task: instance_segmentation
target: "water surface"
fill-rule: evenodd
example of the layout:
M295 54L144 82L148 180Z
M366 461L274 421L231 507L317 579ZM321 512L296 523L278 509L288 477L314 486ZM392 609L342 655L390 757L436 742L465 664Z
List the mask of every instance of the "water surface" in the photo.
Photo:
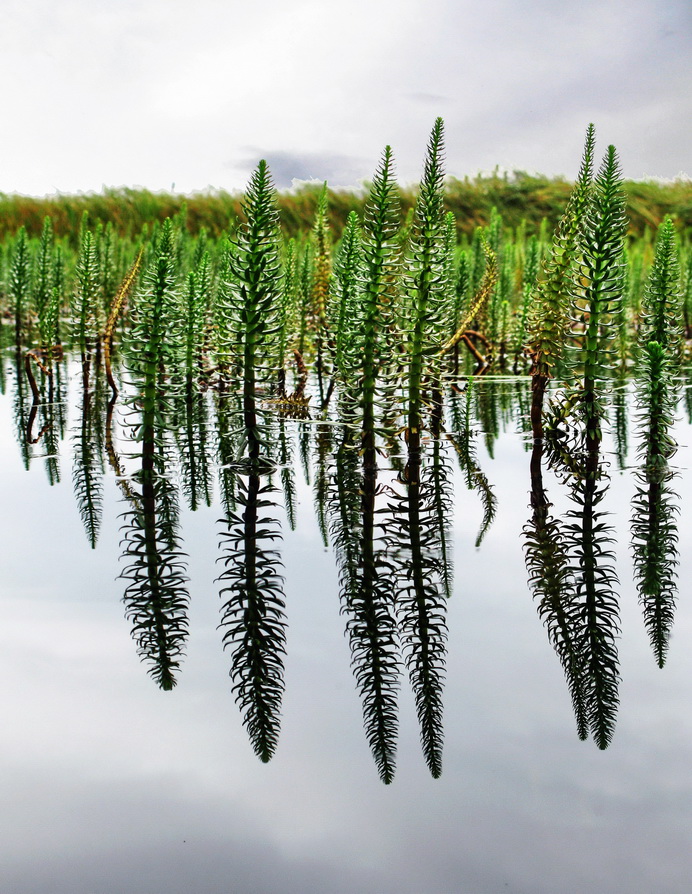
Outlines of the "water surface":
M90 547L75 497L73 448L80 428L80 376L71 367L59 459L49 461L50 437L33 444L27 470L14 420L12 371L0 407L3 573L0 585L0 673L3 685L0 887L7 894L188 894L325 892L329 894L491 894L506 891L534 894L586 892L678 894L689 887L692 816L692 617L689 596L691 537L690 427L685 419L676 425L679 504L679 598L666 666L659 670L653 657L633 580L629 533L633 451L620 471L612 435L607 440L611 481L604 502L613 530L620 610L620 703L613 740L605 751L578 739L567 685L528 588L522 532L529 518L529 455L520 414L505 413L491 451L475 420L477 462L497 498L496 515L479 548L475 547L484 509L478 490L469 490L452 450L448 454L453 475L451 540L455 578L447 609L442 776L432 779L422 754L414 700L404 675L401 686L396 774L392 785L382 785L364 733L360 699L355 686L333 547L323 546L315 512L315 469L308 484L299 462L299 423L290 423L295 439L296 530L280 517L288 628L280 738L270 763L257 760L234 700L219 625L219 500L190 512L181 496L180 530L189 579L188 639L173 691L158 689L138 655L125 614L120 514L128 507L112 467L104 460L101 524L96 549ZM550 472L545 481L557 514L570 504ZM117 449L128 453L121 431Z

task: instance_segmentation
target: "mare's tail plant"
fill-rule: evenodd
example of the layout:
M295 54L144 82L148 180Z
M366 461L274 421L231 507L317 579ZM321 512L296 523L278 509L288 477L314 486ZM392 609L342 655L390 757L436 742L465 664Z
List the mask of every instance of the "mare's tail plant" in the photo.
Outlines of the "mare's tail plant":
M267 428L260 423L260 388L268 389L275 380L279 353L279 314L281 299L281 271L278 234L278 216L273 185L266 162L261 160L251 179L243 206L245 217L229 256L229 274L225 322L234 336L242 399L240 427L244 437L243 455L237 458L232 497L226 500L226 515L221 521L224 570L221 575L223 645L231 651L232 688L257 756L265 762L271 758L278 742L283 685L283 656L285 652L285 627L283 585L279 552L274 546L281 536L279 524L274 516L273 485L262 483L262 475L274 468Z
M534 438L543 437L543 403L546 386L561 363L569 321L571 286L576 266L580 259L583 219L591 195L595 130L592 124L588 127L579 173L566 209L556 228L549 254L543 264L543 276L536 288L527 323L529 334L528 350L532 360L532 398L531 419Z
M279 219L272 180L266 162L262 160L252 175L243 206L246 221L238 230L235 243L229 257L231 297L228 318L221 323L228 326L233 336L240 375L243 404L243 423L246 430L258 430L258 391L263 387L267 390L275 379L278 359L278 316L280 304L282 276L279 241ZM258 435L252 442L253 450L258 453L249 457L252 462L258 461L261 439Z
M23 342L28 315L31 292L31 257L28 238L25 227L23 226L19 229L14 243L10 265L9 276L9 296L13 306L15 328L15 349L19 353Z
M439 495L430 481L422 484L421 432L424 424L423 401L425 387L439 416L441 401L441 357L439 346L446 330L446 310L449 305L448 258L444 209L443 122L439 117L435 122L428 146L424 171L410 235L408 269L405 285L408 301L406 309L407 403L407 427L408 460L404 474L406 492L391 507L394 521L389 535L400 572L397 576L397 601L402 643L416 702L424 752L430 771L436 779L441 773L442 736L442 689L444 674L446 630L444 606L445 574L439 559L444 534L439 528Z
M332 275L331 264L331 250L327 209L328 205L327 186L326 181L319 194L312 234L314 247L313 258L313 271L311 313L311 322L316 353L316 370L320 392L320 399L323 406L328 402L328 394L332 390L325 391L325 375L327 368L329 331L328 322Z
M679 371L683 326L678 264L674 227L670 218L666 218L659 230L655 256L643 300L643 318L639 335L639 367L636 374L640 468L636 471L637 490L633 500L632 537L635 578L646 625L657 662L661 668L665 662L674 615L677 589L676 567L678 563L676 514L679 510L670 482L674 475L669 463L678 448L671 434L677 400L676 375Z
M103 308L101 300L100 283L97 246L94 234L88 228L86 214L82 221L79 253L76 270L76 287L72 302L73 330L73 340L81 355L84 388L89 386L91 363L95 360L99 337L103 324Z
M448 233L444 210L444 170L443 166L444 138L443 121L438 117L430 137L421 184L410 235L405 282L406 303L405 308L405 327L407 402L407 438L410 451L420 450L420 440L423 423L423 408L424 390L428 391L428 400L439 409L441 402L442 380L442 366L439 348L448 327L449 290Z
M374 449L375 428L390 411L389 401L394 381L396 361L392 359L392 339L400 279L400 247L397 241L400 216L398 190L394 176L393 155L388 145L373 178L366 209L360 252L357 246L357 230L352 219L348 233L352 248L347 255L340 256L339 267L341 299L352 310L349 324L350 338L344 338L343 330L339 335L339 353L342 363L340 374L345 403L351 405L352 421L362 427L364 441L368 442L366 449ZM348 257L355 268L341 263Z
M171 220L166 220L152 250L142 289L135 296L126 359L133 381L136 396L130 402L129 412L139 450L128 509L124 515L124 557L127 563L121 577L128 581L124 597L127 618L134 624L132 632L140 655L149 665L149 672L162 689L173 689L186 642L188 597L185 559L180 545L177 493L170 476L171 445L168 424L171 403L169 370L174 348L169 339L176 313L177 295L175 279L175 242Z
M377 491L377 430L390 409L388 399L392 386L391 338L397 297L400 264L398 192L394 178L391 148L386 147L372 184L366 209L362 240L355 216L350 216L336 265L339 312L336 348L340 379L340 403L345 419L360 430L360 444L351 441L348 428L337 458L335 491L331 500L331 530L340 568L340 594L350 642L353 668L362 702L365 731L382 781L388 784L394 777L397 733L397 699L399 667L391 567L386 557L376 502Z

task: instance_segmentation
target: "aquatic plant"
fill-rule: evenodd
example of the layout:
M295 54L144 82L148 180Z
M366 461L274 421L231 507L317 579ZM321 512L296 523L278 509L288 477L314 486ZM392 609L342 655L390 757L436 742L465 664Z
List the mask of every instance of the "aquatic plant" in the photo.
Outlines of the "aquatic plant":
M359 281L351 306L352 315L349 322L350 338L346 341L340 336L341 366L339 383L345 399L344 406L350 405L354 423L362 425L364 439L372 440L378 423L388 406L388 399L396 380L399 358L392 354L392 340L395 335L395 322L400 283L400 247L396 239L399 226L398 190L394 177L392 149L387 145L373 179L365 212L360 253L352 245L351 260L359 267L346 273L341 260L339 267L342 294L352 295L352 285ZM356 239L356 230L352 223L350 240ZM370 442L366 449L375 449Z
M31 294L31 267L30 252L26 229L22 225L17 233L12 250L8 281L8 295L13 307L16 351L20 351L23 340L24 328L27 322L28 306Z
M180 667L188 632L187 608L189 603L185 555L181 548L176 491L164 470L165 460L152 432L142 431L141 466L134 477L132 497L128 510L123 514L122 536L124 568L119 577L128 582L123 595L126 618L132 623L132 634L140 656L148 665L148 672L162 690L171 690L176 684L176 674Z
M39 349L45 352L55 345L55 317L56 311L53 288L53 257L54 241L51 217L45 216L38 254L35 265L35 273L33 287L33 304L38 319L39 337Z
M239 228L228 258L230 278L227 284L230 290L226 319L219 320L220 325L227 326L234 344L233 348L238 365L243 397L243 416L245 429L257 430L258 422L257 390L261 386L269 387L276 380L276 367L278 359L277 318L280 302L282 274L278 233L279 222L272 179L266 161L261 161L251 178L243 205L245 221ZM253 439L253 450L260 451L261 439ZM259 459L259 451L256 456L249 454L250 462Z
M185 558L180 543L177 492L170 479L171 444L168 417L171 406L168 369L175 347L167 340L175 318L176 292L173 224L166 220L154 245L142 288L136 293L132 314L132 323L126 347L126 361L137 395L129 400L128 417L140 449L133 456L138 465L133 477L132 490L126 494L128 508L123 515L123 558L128 562L120 576L129 582L124 593L126 616L133 624L132 632L141 658L149 663L149 672L162 689L171 689L184 652L188 626L187 618L188 596Z
M76 286L71 302L72 324L72 340L81 353L82 373L84 387L88 387L92 362L96 359L96 352L99 345L99 337L104 325L100 288L97 248L94 235L88 227L86 217L82 222L79 253L75 272L76 276Z
M251 179L243 206L245 221L239 226L229 257L229 280L228 323L236 341L242 405L239 423L242 438L241 453L232 464L235 473L228 483L233 487L232 497L226 499L226 514L222 519L221 546L224 569L219 578L221 586L223 645L230 650L233 691L256 754L263 761L269 761L276 747L280 728L280 709L283 692L283 655L285 651L285 618L280 556L273 544L281 538L280 527L273 513L279 510L272 498L275 488L261 479L275 467L268 429L261 423L257 388L275 381L277 355L277 318L281 297L281 272L278 235L278 216L271 177L265 161L261 161Z
M124 304L135 283L141 267L144 251L141 247L130 269L118 288L113 298L102 336L102 342L104 363L107 380L115 397L118 393L118 389L113 376L111 362L113 339L116 325Z
M531 305L527 322L529 335L528 351L532 359L532 401L531 418L534 437L543 437L543 403L546 386L562 359L569 319L571 288L576 266L580 260L584 216L591 196L595 139L595 127L589 124L578 176L565 210L556 227L549 254L543 264L543 277L539 282Z
M428 388L428 400L439 405L442 383L441 357L439 347L447 332L450 283L448 279L449 269L446 224L444 210L444 132L442 119L438 118L435 123L429 141L420 188L409 239L404 278L404 355L402 362L407 392L406 416L409 450L419 449L421 431L423 426L423 388Z
M335 342L334 351L334 363L338 375L347 375L349 356L355 371L355 353L352 346L353 336L353 321L358 311L359 293L363 275L362 264L362 237L359 219L356 212L352 212L348 218L334 263L334 299L332 303L332 318L331 327L334 333ZM345 389L341 388L339 397L345 397Z
M316 371L321 403L323 407L328 400L324 379L327 372L328 350L328 325L332 275L330 235L327 213L328 201L327 186L325 182L319 195L312 232L313 247L312 258L312 282L309 321L316 352Z
M655 255L643 299L643 318L640 330L639 367L636 374L637 392L637 410L636 427L640 442L638 450L640 466L635 473L637 488L633 501L632 524L632 547L635 577L646 626L658 665L664 666L675 610L677 590L678 538L676 518L680 506L670 484L676 473L669 466L678 446L671 434L677 400L678 387L675 375L679 369L683 324L675 234L671 219L667 217L659 229Z
M471 423L471 412L476 394L473 379L469 379L465 393L452 393L450 400L450 412L452 423L452 432L445 432L445 438L454 448L467 488L478 492L483 508L483 516L474 547L479 548L497 513L497 498L487 477L478 464L474 434Z

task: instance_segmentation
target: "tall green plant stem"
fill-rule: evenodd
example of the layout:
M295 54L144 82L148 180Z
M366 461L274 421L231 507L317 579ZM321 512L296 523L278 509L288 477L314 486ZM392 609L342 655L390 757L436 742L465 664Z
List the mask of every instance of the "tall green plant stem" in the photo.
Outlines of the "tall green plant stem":
M593 172L593 163L595 140L595 127L590 123L587 132L579 173L566 208L556 228L549 256L543 266L543 278L537 286L528 322L529 330L529 342L528 349L533 361L530 372L532 379L531 425L534 438L543 438L543 405L546 386L562 357L569 312L572 271L579 260L583 218L589 202Z
M440 394L440 363L438 348L444 329L442 321L442 308L447 296L447 255L445 243L443 147L443 121L438 117L430 137L418 202L415 211L411 239L410 316L408 383L408 438L409 450L420 450L419 441L422 424L422 390L423 378L426 374L431 392Z

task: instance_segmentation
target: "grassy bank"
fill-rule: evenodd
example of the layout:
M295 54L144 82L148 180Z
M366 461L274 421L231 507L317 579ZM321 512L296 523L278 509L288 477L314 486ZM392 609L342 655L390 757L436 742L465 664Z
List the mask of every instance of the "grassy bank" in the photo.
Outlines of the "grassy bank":
M0 239L13 234L24 224L29 236L40 236L45 215L51 215L56 235L77 238L82 215L86 211L92 224L111 221L119 235L134 237L146 226L173 216L184 215L188 232L194 235L204 227L213 238L220 235L240 212L241 195L220 191L185 196L138 189L123 188L88 194L62 195L38 198L0 193ZM516 173L505 176L483 176L461 179L449 178L446 190L446 207L456 215L458 234L471 236L476 227L488 225L493 206L500 213L506 226L516 227L525 219L528 231L537 231L544 219L552 230L564 207L572 185L567 180ZM626 181L625 186L631 234L640 236L648 229L655 229L666 214L670 214L680 230L689 233L692 228L692 181L680 179L672 182ZM278 203L284 231L289 237L311 229L320 187L307 185L298 190L279 194ZM362 212L366 190L362 192L329 191L329 219L336 233L340 233L351 210ZM414 189L403 189L402 208L405 213L413 206L416 194Z

